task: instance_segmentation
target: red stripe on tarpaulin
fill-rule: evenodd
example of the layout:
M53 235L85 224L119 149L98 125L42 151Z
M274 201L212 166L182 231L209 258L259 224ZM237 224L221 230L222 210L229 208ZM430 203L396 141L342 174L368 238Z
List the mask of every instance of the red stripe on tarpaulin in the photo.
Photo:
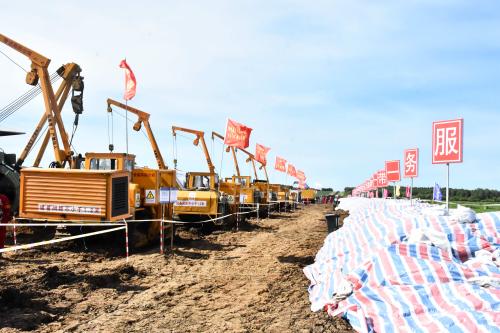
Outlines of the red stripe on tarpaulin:
M373 266L370 262L370 257L374 255L374 249L385 250L383 246L394 242L392 254L399 256L397 269L393 268L392 257L387 252L382 255L377 254L382 263L388 262L383 270L385 278L389 281L385 288L392 285L400 288L403 282L397 272L402 269L410 280L404 280L413 283L408 287L419 286L425 280L424 275L431 274L436 281L466 280L473 276L479 276L478 272L463 266L445 250L435 251L430 255L431 246L426 244L416 244L412 247L411 256L409 245L397 243L405 236L393 231L397 228L405 234L412 232L411 221L427 227L434 225L446 233L451 232L451 241L450 245L454 247L454 254L463 257L465 253L468 257L476 250L490 246L485 237L474 232L478 228L471 228L467 225L444 229L442 225L444 218L427 217L427 222L422 219L404 217L404 210L391 207L380 214L384 206L372 204L360 214L351 210L351 215L345 220L344 227L337 232L330 235L328 246L335 244L344 248L348 247L350 252L357 251L369 257L365 260L361 260L357 252L331 261L345 272L352 272L350 279L355 286L354 297L368 286L373 289L377 284ZM438 327L429 323L430 314L423 312L417 316L417 321L408 320L408 329L412 329L412 325L425 328L425 330L440 331ZM345 308L345 314L352 317L353 313L352 299L349 298L336 304L328 304L329 313L337 312ZM397 297L402 304L415 304L416 294L416 289L408 289L408 293ZM348 240L361 238L363 246L358 248L353 247ZM479 314L468 314L467 317L476 325L482 325L475 316ZM374 310L358 309L355 314L357 319L360 313L378 313ZM361 263L368 273L368 277L360 281L363 271L354 271L361 268ZM389 236L379 240L380 232L386 229ZM335 241L335 233L342 234L343 243ZM427 264L426 271L421 268L418 260L424 260ZM342 252L342 249L336 248L328 255L333 258L335 253ZM374 325L375 318L367 318L368 325ZM317 261L321 261L321 254L326 249L322 248L318 253ZM311 301L314 301L315 288L311 289ZM396 302L392 296L386 295L391 302ZM357 223L364 223L367 228L361 228ZM450 294L442 297L454 297L456 293ZM387 270L392 268L393 274L387 274ZM425 308L423 304L418 304L418 309ZM447 300L450 304L454 304L453 298ZM483 307L487 307L486 301L483 299ZM370 235L360 235L359 233L370 233ZM328 281L335 286L335 281ZM383 225L385 229L376 228ZM374 247L375 242L379 243Z
M493 216L498 215L500 220L500 213L494 213L490 214L478 214L479 223L482 223L483 227L488 231L488 234L494 236L494 237L498 237L500 233L500 229L497 230L496 225L496 223L493 217Z

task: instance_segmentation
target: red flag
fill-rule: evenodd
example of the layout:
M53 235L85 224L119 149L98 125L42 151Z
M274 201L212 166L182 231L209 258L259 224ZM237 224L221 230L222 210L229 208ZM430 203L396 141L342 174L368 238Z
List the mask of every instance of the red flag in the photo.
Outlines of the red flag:
M287 174L293 177L296 177L297 176L295 167L291 164L289 162L287 170Z
M299 170L297 170L296 174L296 178L301 181L305 183L306 177L303 171Z
M270 148L264 146L259 144L256 144L255 157L256 160L264 165L268 164L267 163L266 156L267 154L270 150Z
M247 148L249 145L249 140L252 129L246 126L232 120L228 119L225 136L224 143L226 145L238 148Z
M125 69L125 88L124 99L128 101L129 100L130 100L135 96L136 92L136 80L135 76L125 59L120 62L119 67Z
M286 172L286 160L280 157L276 156L275 167L275 169L282 172Z

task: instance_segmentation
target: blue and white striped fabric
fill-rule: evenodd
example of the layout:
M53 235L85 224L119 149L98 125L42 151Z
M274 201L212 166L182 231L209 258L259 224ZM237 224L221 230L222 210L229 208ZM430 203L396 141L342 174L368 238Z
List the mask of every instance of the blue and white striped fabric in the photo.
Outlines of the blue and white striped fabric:
M407 201L374 199L350 198L342 201L341 208L350 210L350 216L345 219L343 227L328 235L323 246L316 255L315 263L304 268L304 272L311 282L309 290L312 311L324 309L332 316L343 315L358 332L373 332L500 332L500 213L477 214L475 222L464 223L458 218L439 215L437 210L428 204L418 203L412 208ZM423 234L424 238L414 237Z

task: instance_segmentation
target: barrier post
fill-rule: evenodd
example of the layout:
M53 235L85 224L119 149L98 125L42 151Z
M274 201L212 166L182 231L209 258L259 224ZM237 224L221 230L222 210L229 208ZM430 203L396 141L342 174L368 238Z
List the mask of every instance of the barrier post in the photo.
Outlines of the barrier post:
M160 254L164 255L164 230L163 217L160 222Z
M237 231L239 231L240 219L241 219L240 215L241 211L241 206L238 206L238 209L236 217L237 223Z
M126 220L124 220L125 224L125 235L126 259L127 264L129 261L129 245L128 224Z
M175 224L173 223L171 223L171 239L170 243L171 247L170 247L172 252L173 252L174 240L175 230L174 228Z
M16 226L14 223L13 230L13 238L14 246L17 246L17 235ZM16 252L17 252L17 250L13 251ZM15 223L16 223L15 219L14 222Z
M261 204L257 203L257 223L259 221L259 217L260 205Z

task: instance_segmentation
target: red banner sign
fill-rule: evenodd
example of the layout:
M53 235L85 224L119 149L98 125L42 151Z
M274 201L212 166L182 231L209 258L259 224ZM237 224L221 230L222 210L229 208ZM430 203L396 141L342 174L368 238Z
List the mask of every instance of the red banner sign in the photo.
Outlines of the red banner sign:
M286 160L280 157L276 156L275 167L275 169L282 172L286 172Z
M252 129L244 125L234 121L230 119L228 119L225 136L224 143L226 145L238 148L246 148L249 146L249 142L250 136Z
M376 185L380 188L381 187L386 187L388 186L388 182L385 170L379 170L377 173L377 180L378 185Z
M264 146L259 144L256 144L255 157L255 159L259 162L264 165L267 165L266 155L270 150L270 148Z
M296 177L297 175L296 169L295 168L292 164L288 163L287 172L287 174L293 177Z
M406 149L404 152L404 165L403 176L406 178L414 178L418 176L418 168L419 156L419 152L418 148L413 148L415 149Z
M300 181L304 182L306 179L306 177L303 171L299 170L297 170L296 174L296 178Z
M453 163L461 163L463 160L463 119L458 119L454 120L433 122L432 145L432 164Z
M398 160L395 160L391 161L386 161L385 164L385 169L388 182L399 182L401 177L400 176L400 161Z
M378 185L378 173L374 173L371 178L370 181L370 191L376 190Z

